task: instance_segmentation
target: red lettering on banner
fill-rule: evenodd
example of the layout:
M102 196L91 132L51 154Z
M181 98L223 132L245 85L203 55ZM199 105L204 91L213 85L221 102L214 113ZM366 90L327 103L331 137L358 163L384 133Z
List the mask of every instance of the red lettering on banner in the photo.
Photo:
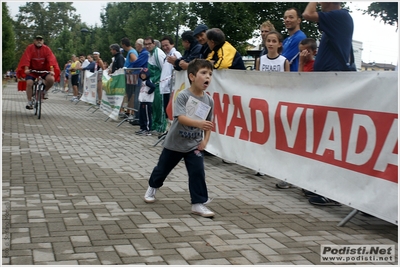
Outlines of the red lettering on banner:
M239 139L260 144L265 144L268 140L270 133L270 126L268 113L269 111L269 107L267 101L263 99L251 99L249 104L251 119L251 132L249 132L246 121L240 96L232 96L233 108L233 113L228 126L228 114L230 102L229 95L224 94L221 102L219 93L213 93L214 107L214 118L215 126L213 130L218 132L220 134L234 137L237 128L240 129ZM260 118L256 116L258 111L262 116L261 124L263 128L260 132L257 127L257 122Z
M218 127L218 133L225 135L229 106L230 103L229 96L226 94L223 95L223 101L222 99L223 106L223 110L221 106L220 95L219 93L215 93L213 94L214 106L214 127L213 131L215 131L215 125L219 126Z
M341 108L279 102L275 116L276 136L276 145L277 149L323 162L364 174L384 179L398 184L398 153L397 149L398 139L397 127L398 123L398 114Z
M239 96L234 96L232 97L234 108L232 118L227 130L227 135L233 137L234 137L235 133L237 127L241 128L239 139L245 140L249 140L249 131L247 128L246 120L241 102L241 97Z
M270 132L269 109L268 103L266 100L262 99L251 99L249 104L251 115L251 120L252 130L250 133L250 142L261 144L265 144L268 140L270 133ZM260 111L263 117L262 122L263 127L264 127L263 131L259 132L257 129L257 111Z

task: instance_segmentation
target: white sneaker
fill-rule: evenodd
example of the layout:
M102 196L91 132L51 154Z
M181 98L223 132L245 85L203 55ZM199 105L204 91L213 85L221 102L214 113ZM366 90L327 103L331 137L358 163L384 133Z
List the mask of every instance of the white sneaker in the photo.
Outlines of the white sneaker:
M208 200L204 203L202 204L206 205L212 202L213 198L208 198Z
M72 102L76 99L78 98L75 96L74 96L69 100Z
M192 213L195 214L200 215L200 216L208 218L209 217L213 217L215 214L207 208L204 204L199 203L197 204L192 204Z
M153 188L149 186L145 194L144 199L146 203L151 203L155 202L155 196L157 189L158 188Z

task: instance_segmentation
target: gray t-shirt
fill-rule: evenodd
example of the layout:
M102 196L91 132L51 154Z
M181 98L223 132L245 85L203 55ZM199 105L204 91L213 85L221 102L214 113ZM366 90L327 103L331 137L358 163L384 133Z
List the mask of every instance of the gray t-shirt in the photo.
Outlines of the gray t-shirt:
M207 105L211 107L211 108L206 118L207 121L211 121L213 112L214 104L213 99L206 93L201 97L196 96L191 93L189 89L185 89L179 93L175 101L173 110L174 118L173 122L169 130L164 143L164 148L174 151L181 152L185 153L196 149L202 140L203 138L203 130L199 129L200 128L185 126L178 122L178 116L182 115L186 115L186 104L188 100L191 96L199 100Z

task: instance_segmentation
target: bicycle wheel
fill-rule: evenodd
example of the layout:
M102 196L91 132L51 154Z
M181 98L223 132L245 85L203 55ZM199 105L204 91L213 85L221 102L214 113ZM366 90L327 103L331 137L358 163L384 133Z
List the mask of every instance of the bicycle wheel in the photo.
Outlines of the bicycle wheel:
M38 86L37 97L37 111L38 119L42 118L41 117L41 108L43 93L44 89L44 85L42 84Z
M35 115L37 115L37 110L38 112L37 107L37 84L34 84L32 88L32 104L35 110Z

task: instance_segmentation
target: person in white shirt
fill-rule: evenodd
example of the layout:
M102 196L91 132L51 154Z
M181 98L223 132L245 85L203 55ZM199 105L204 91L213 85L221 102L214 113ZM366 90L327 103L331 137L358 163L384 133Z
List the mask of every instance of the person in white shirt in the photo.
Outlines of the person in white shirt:
M265 47L267 48L268 52L257 60L256 66L256 70L260 71L279 72L290 71L290 67L289 62L285 57L281 55L282 51L282 46L283 38L281 34L275 31L270 31L267 35L265 39Z
M181 58L182 56L180 52L175 49L173 40L170 36L166 36L161 39L161 46L167 57L164 59L164 63L162 69L160 80L160 93L163 97L163 106L164 110L167 119L168 117L166 110L168 103L169 103L170 95L172 91L172 76L174 68L172 64L167 61L168 56L173 56L177 58ZM164 135L168 132L166 131L163 135ZM168 129L168 124L167 127Z

